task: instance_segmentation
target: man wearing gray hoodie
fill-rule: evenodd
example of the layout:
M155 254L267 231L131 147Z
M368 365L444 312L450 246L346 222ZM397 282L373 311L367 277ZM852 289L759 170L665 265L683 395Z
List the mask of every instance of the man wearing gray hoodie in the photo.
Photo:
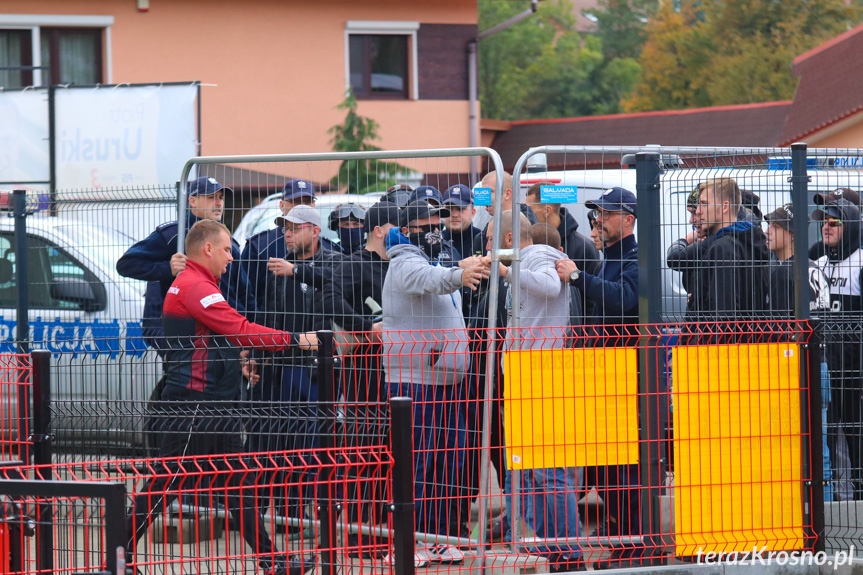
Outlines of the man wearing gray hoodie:
M390 230L386 239L389 268L383 287L383 362L390 396L408 396L413 398L413 416L415 515L415 528L417 532L448 534L447 508L454 495L458 473L464 462L465 440L465 423L457 400L456 387L464 378L468 361L468 338L462 313L461 288L468 287L475 290L481 279L488 277L488 269L476 258L461 262L459 267L444 267L434 264L443 245L441 218L449 215L448 210L420 201L409 204L402 212L398 227ZM436 545L426 551L433 560L459 562L464 556L454 547Z
M497 272L509 286L506 298L508 326L504 349L511 350L561 349L564 345L564 336L570 321L570 287L561 281L556 269L556 261L560 259L561 252L548 245L533 244L530 222L524 214L519 214L520 222L519 236L521 265L517 286L513 285L514 275L511 268L500 263ZM535 545L532 552L544 555L547 559L552 573L585 570L581 550L576 540L579 536L576 488L572 481L575 474L562 467L525 470L521 472L521 483L520 505L524 519L543 543ZM512 225L512 211L504 211L501 222L501 249L512 249L515 240ZM517 328L512 327L512 292L515 288L520 290L520 301ZM511 491L511 473L508 469L506 482L507 510L512 510ZM488 246L490 250L493 227L490 223L487 232ZM490 264L490 256L486 256L485 264Z

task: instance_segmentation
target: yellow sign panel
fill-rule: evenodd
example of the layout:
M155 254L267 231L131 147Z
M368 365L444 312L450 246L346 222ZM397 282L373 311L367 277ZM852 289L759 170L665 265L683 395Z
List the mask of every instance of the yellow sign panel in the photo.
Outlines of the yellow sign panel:
M754 344L750 345L682 346L673 348L673 398L675 469L675 536L678 555L694 555L701 551L751 551L753 547L780 550L800 549L803 545L799 356L798 346L787 344Z
M512 469L526 469L627 464L638 463L637 372L637 352L635 348L599 348L513 351L504 353L505 401L505 426L509 463Z

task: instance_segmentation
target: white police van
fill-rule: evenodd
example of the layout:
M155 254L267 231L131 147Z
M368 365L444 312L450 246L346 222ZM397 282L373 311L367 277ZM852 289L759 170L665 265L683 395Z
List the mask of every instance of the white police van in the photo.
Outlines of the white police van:
M161 363L141 338L141 320L146 282L120 277L115 268L116 261L134 241L116 229L67 217L50 217L42 210L27 215L27 285L31 349L46 349L52 352L52 394L55 441L56 445L86 445L90 450L143 445L141 410L160 375ZM0 353L16 354L17 301L18 291L13 218L0 216ZM17 393L3 397L4 435L11 431L17 411ZM0 210L12 204L0 192Z

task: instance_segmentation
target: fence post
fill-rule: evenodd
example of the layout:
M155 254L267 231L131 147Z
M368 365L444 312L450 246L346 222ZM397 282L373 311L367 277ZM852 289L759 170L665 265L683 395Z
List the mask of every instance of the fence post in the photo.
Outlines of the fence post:
M792 222L794 253L802 256L794 258L793 271L795 290L794 317L799 322L797 328L802 329L803 322L808 322L811 333L808 342L803 344L800 362L800 389L807 391L801 393L801 436L810 440L801 442L801 469L803 477L811 477L810 490L804 489L803 507L804 525L811 525L814 550L819 551L824 550L824 484L821 381L821 352L817 321L810 321L809 261L807 256L809 243L809 225L808 210L814 199L808 190L807 145L803 143L796 143L791 146L792 175L790 179L793 210ZM811 500L807 500L806 494L811 494Z
M26 226L26 190L16 188L13 192L13 206L15 249L15 263L16 267L15 276L17 286L16 335L17 353L21 355L29 354L29 311L28 290L21 288L28 285ZM18 414L18 428L19 438L30 438L31 430L29 409L30 403L30 390L26 383L25 370L19 370L18 375L17 404ZM19 445L18 459L29 464L29 453L27 444L22 441Z
M126 516L126 496L127 492L124 483L111 483L106 486L105 503L105 561L108 572L120 575L125 574L125 552L128 539Z
M390 401L392 455L394 462L392 475L393 481L393 501L390 508L393 519L393 538L395 562L395 575L414 575L415 571L414 559L415 547L414 533L415 529L414 522L415 505L414 500L414 477L412 402L410 397L392 397Z
M46 350L34 350L31 354L33 370L33 427L31 439L33 445L34 463L37 467L50 465L52 461L51 408L51 371L50 367L51 353ZM51 504L41 501L37 505L37 528L36 538L38 547L37 556L37 568L40 572L53 573L53 512ZM44 471L40 469L37 473L36 479L45 479L43 475ZM47 479L51 480L50 473Z
M335 447L335 433L337 422L335 404L336 396L334 370L336 361L334 355L335 350L334 333L328 330L321 330L317 332L318 343L317 376L319 398L317 420L320 447L326 453L334 467L327 472L324 482L318 490L318 509L321 528L322 568L324 575L336 575L336 517L339 505L332 501L334 494L331 483L337 472L337 456L330 451Z
M661 536L660 497L662 493L662 419L668 411L662 409L666 395L660 392L660 365L657 354L664 351L657 325L661 320L662 290L661 269L664 255L661 244L660 154L653 152L636 153L636 193L638 200L638 238L640 343L638 351L639 460L641 528L645 565L660 564L664 561L664 549Z

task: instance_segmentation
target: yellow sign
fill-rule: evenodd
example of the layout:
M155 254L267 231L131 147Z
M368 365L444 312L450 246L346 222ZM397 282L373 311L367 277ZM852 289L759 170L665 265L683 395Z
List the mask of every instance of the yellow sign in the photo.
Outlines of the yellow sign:
M788 344L754 344L749 345L681 346L673 349L673 398L675 466L675 534L677 555L694 555L701 551L751 551L753 547L780 550L801 549L803 545L799 356L798 346Z
M522 469L629 464L638 462L637 371L637 352L635 348L599 348L513 351L504 353L505 399L505 427L509 465L514 469Z

